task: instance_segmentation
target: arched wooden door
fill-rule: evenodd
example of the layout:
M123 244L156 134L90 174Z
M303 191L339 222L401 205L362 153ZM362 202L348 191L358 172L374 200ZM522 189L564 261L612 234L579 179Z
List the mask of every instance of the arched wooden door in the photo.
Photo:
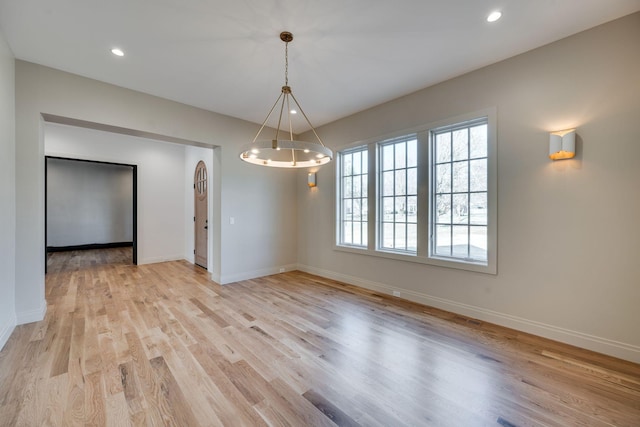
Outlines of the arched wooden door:
M195 247L194 251L195 257L195 264L207 269L208 251L208 176L206 166L203 161L199 161L196 167L194 177L194 223L195 239L194 237Z

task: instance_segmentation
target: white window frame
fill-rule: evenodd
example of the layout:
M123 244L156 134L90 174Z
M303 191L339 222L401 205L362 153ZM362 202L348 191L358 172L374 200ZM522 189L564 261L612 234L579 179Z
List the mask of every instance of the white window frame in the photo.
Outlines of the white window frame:
M344 152L368 145L369 164L368 173L369 186L368 191L368 246L363 247L340 245L340 229L342 225L340 213L340 186L336 184L336 219L334 223L336 234L334 250L419 263L463 270L497 275L497 108L489 108L450 118L418 127L355 143L346 148ZM430 256L431 216L430 135L433 130L482 118L487 120L487 204L488 208L487 227L487 262L479 262L449 257ZM410 253L378 248L379 232L379 185L378 144L392 139L408 136L416 133L418 140L418 243L417 253ZM337 164L336 182L340 184L341 165Z
M483 186L472 188L473 181L472 176L473 164L484 163L486 168L488 160L488 151L474 157L472 151L472 137L471 130L480 126L488 126L487 119L483 118L429 130L429 175L430 179L429 194L430 209L429 214L429 258L481 264L486 264L487 260L472 253L473 243L473 234L481 230L487 231L489 225L485 222L481 224L473 221L471 201L476 197L481 195L487 198L488 194L487 180L483 182ZM446 159L438 159L437 142L440 136L448 136L448 155ZM462 157L456 158L454 150L456 134L464 135L466 142ZM439 194L436 182L439 168L449 179L448 185L441 188ZM438 215L438 197L447 202L448 208L444 215ZM456 228L464 231L465 238L463 244L455 245ZM441 237L448 241L446 246L439 246L443 248L447 248L449 253L437 252L438 241ZM461 181L454 178L456 168L466 172L466 179ZM466 207L465 213L456 215L456 205ZM455 253L456 247L459 252L463 247L465 254ZM487 208L487 201L484 202L485 216L488 212ZM447 233L438 233L439 226L441 230L447 229Z
M386 146L394 146L399 143L404 143L406 149L408 141L418 140L417 133L405 135L399 138L393 138L378 142L376 145L378 159L376 172L377 178L377 194L375 194L377 210L377 234L376 238L377 246L377 250L381 251L411 255L417 255L417 245L415 250L409 249L409 243L408 230L409 226L414 224L406 219L403 221L396 221L397 212L395 202L395 198L401 198L418 197L417 192L414 194L408 192L408 185L405 185L405 194L399 194L395 192L397 188L396 183L397 171L404 170L406 175L409 169L418 169L418 165L412 166L406 164L402 167L397 167L395 160L396 153L394 148L394 164L393 168L385 171L383 167L383 151ZM394 247L397 240L395 234L399 225L404 227L404 244L405 248L391 247L384 246L384 224L393 224L394 229L393 233ZM394 184L393 195L391 196L383 194L383 174L392 172ZM394 202L394 217L393 221L385 221L384 214L384 198L393 198ZM409 158L405 150L405 162ZM407 183L408 177L409 176L405 175L405 184ZM416 240L418 240L417 231L416 233ZM417 229L417 219L415 224Z
M337 184L337 207L336 214L338 226L336 232L337 244L343 247L356 248L368 248L369 234L368 230L370 206L367 207L367 220L360 219L356 222L368 224L365 230L367 243L362 245L351 243L345 243L344 229L344 225L347 220L344 216L344 189L343 185L345 176L343 175L344 163L344 156L353 154L359 152L363 153L362 164L367 164L367 182L365 183L367 195L358 198L367 200L367 205L369 205L369 191L368 181L370 173L369 168L368 146L364 145L344 150L339 152L337 158L337 172L336 176ZM353 178L356 174L348 175ZM364 175L362 172L358 176ZM353 197L348 198L353 201ZM350 222L354 222L352 219Z

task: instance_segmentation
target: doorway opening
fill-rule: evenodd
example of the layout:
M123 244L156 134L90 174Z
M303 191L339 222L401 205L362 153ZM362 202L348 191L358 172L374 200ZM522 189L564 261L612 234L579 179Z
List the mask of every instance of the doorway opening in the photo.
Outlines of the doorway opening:
M85 266L93 266L103 264L137 264L137 165L88 160L51 156L45 156L45 274L51 266L57 271L76 270Z

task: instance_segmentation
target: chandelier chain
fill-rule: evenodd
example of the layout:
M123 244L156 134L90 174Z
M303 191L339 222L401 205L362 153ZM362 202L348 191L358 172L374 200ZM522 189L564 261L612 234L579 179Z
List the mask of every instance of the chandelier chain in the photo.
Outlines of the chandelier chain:
M285 86L288 86L288 66L289 68L288 59L288 42L286 42L285 45Z

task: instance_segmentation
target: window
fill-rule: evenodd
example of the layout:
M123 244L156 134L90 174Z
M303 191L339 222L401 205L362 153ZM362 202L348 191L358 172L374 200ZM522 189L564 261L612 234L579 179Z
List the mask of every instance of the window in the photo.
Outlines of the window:
M337 180L337 249L382 257L495 274L497 229L495 109L487 110L411 130L389 139L367 141L366 145L343 151L338 155Z
M431 242L429 252L430 256L459 259L465 261L486 263L488 259L487 255L488 229L488 182L487 119L482 119L437 129L431 131L431 188L430 197L431 213L430 230Z
M339 153L339 207L339 244L348 246L367 247L368 239L368 151L366 146Z
M405 137L379 143L379 197L379 216L380 220L379 239L379 248L386 250L405 251L411 253L417 253L417 220L418 216L417 207L417 138L415 134Z

